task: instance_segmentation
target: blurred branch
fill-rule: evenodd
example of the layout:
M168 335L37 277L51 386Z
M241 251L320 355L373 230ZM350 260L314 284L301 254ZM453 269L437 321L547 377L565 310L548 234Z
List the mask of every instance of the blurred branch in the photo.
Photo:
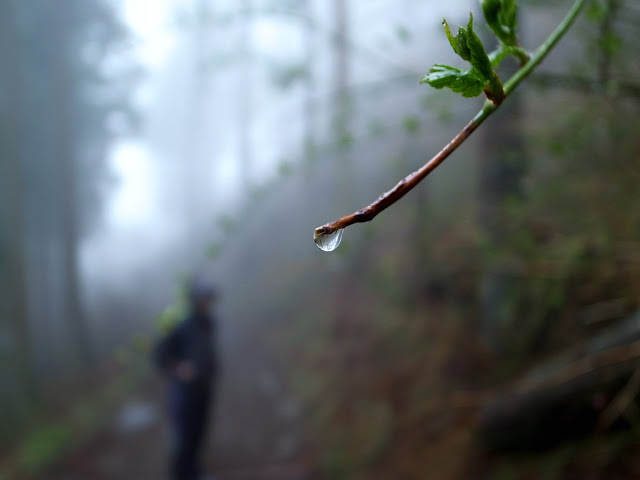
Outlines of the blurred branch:
M640 98L640 85L629 83L621 83L611 82L605 88L599 81L586 78L576 75L558 74L546 72L537 72L531 76L531 80L537 85L543 87L555 87L567 89L585 93L594 93L592 94L602 93L603 89L610 91L620 96Z
M580 358L569 363L550 375L529 377L516 384L513 392L521 395L539 390L543 388L548 389L556 388L592 373L597 373L609 368L621 368L626 366L631 369L628 364L632 361L634 371L640 356L640 340L634 342L608 348Z
M318 238L335 232L353 224L371 221L380 213L398 201L422 181L445 160L491 115L496 111L499 105L487 100L483 107L473 119L439 152L423 166L403 179L390 190L383 194L371 204L353 213L314 229L314 238ZM569 29L577 17L586 0L576 0L564 19L545 41L532 55L530 61L519 69L504 85L505 98L509 96L518 85L533 72Z
M640 365L638 365L633 374L627 383L620 391L601 414L599 419L598 426L598 431L604 431L611 427L622 415L630 415L634 421L638 416L638 410L634 403L640 389Z
M364 60L376 62L381 62L398 71L413 75L421 75L420 71L412 68L397 61L392 57L379 50L374 49L356 42L351 38L342 38L342 34L331 27L320 22L312 15L307 12L297 9L279 7L271 6L272 7L256 8L251 12L257 17L262 16L271 16L300 21L305 27L313 30L321 34L331 42L344 41L349 50L358 55ZM225 28L238 23L242 22L248 13L248 10L241 8L231 15L226 15L218 19L213 19L209 20L212 27L219 28Z
M327 35L331 42L343 41L350 50L359 54L373 61L382 61L397 70L412 74L418 74L418 72L410 67L406 66L380 51L355 42L350 38L345 38L341 32L319 22L312 16L305 12L292 9L271 7L262 11L263 14L297 18L305 22L307 26L320 33Z

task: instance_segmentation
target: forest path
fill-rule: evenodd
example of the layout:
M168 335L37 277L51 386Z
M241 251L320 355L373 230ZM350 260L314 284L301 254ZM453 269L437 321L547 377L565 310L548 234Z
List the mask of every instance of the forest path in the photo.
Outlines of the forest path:
M313 477L304 459L306 449L302 433L302 408L298 401L287 392L285 384L269 366L269 362L255 345L243 345L242 362L236 362L226 368L220 380L218 400L212 425L212 434L203 454L207 473L217 480L305 480ZM168 432L165 405L165 384L155 376L150 375L133 390L127 393L123 401L102 428L81 444L77 445L49 471L40 478L49 480L161 480L167 478L168 446Z

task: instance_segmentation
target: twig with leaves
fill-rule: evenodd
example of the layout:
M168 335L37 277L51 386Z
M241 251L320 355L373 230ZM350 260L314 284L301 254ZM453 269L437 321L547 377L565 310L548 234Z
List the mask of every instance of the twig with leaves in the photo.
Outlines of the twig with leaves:
M447 22L443 22L446 35L455 53L470 64L468 71L441 64L435 64L421 82L436 88L448 88L466 97L475 97L485 94L487 99L478 114L439 152L419 169L407 176L371 204L351 214L316 228L314 232L314 240L317 246L325 251L333 251L340 243L344 228L353 224L367 222L398 201L423 180L459 147L488 117L492 115L521 82L530 75L556 45L575 21L586 0L576 0L563 20L532 55L520 46L517 39L517 0L481 0L485 20L500 42L499 47L488 55L483 44L473 29L473 18L471 14L467 27L460 27L457 34L453 35ZM509 56L514 56L522 66L503 84L496 71L501 62Z

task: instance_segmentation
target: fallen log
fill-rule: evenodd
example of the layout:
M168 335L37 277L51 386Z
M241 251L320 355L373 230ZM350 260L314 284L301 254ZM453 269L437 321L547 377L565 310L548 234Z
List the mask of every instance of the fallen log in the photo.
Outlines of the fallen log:
M598 430L628 426L633 420L638 404L638 393L640 386L640 347L640 312L597 336L582 348L565 354L533 370L501 391L480 409L477 429L478 437L487 448L494 450L534 450L550 448L566 440L582 437Z

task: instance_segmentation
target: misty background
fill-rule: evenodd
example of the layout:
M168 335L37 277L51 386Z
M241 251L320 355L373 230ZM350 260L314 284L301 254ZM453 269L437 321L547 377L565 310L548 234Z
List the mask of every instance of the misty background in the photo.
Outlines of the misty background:
M470 471L489 478L632 478L640 472L636 414L640 231L638 112L640 60L637 47L640 9L633 0L595 0L545 63L489 121L424 183L373 222L348 228L340 248L328 255L313 244L313 228L365 206L435 154L480 109L483 99L465 99L418 83L433 63L459 64L442 30L442 19L463 26L473 10L477 30L490 50L496 46L476 1L394 0L61 0L0 0L0 478L162 478L165 442L162 384L149 365L149 353L158 337L183 315L182 286L193 272L212 278L218 288L223 376L207 463L220 478L469 478ZM547 37L573 2L520 1L520 42L531 51ZM520 403L508 403L533 377L543 385ZM556 425L542 434L527 423L527 417ZM504 455L505 445L524 449L524 456ZM507 62L499 72L504 80L517 66ZM616 359L604 375L598 365L611 357ZM592 362L588 373L576 368L577 361Z

